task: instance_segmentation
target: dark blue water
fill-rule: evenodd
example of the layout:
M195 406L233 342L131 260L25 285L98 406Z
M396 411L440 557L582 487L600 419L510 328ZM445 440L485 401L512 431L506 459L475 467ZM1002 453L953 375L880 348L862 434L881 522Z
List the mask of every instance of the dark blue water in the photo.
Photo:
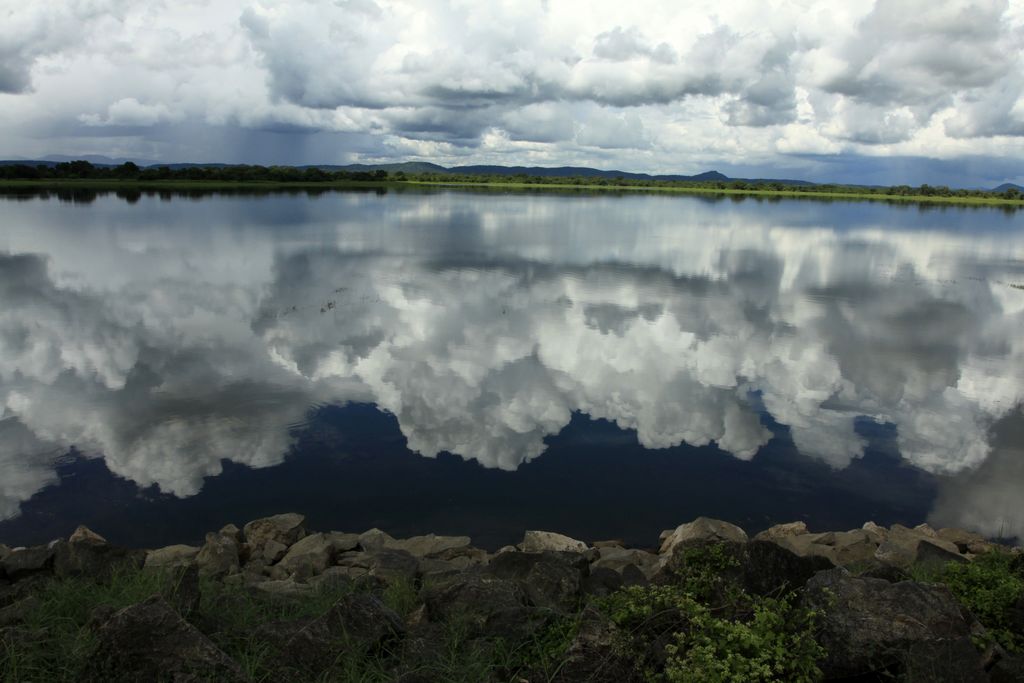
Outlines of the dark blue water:
M731 520L751 530L801 518L813 528L849 528L865 521L952 524L1003 535L1020 533L1024 484L1024 216L990 209L922 208L872 203L724 200L693 197L391 192L199 197L76 195L0 199L0 515L0 542L22 545L66 534L82 521L122 544L149 545L198 540L205 530L289 509L306 513L312 527L357 530L378 526L396 534L467 533L485 547L515 542L526 528L549 528L590 540L615 537L652 546L660 530L702 514Z

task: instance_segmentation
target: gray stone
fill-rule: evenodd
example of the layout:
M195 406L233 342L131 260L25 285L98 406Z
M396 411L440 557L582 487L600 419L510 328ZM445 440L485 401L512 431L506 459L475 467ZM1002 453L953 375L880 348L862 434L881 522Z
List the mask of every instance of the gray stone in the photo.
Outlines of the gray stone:
M225 536L235 541L236 543L241 544L244 539L243 533L235 524L229 523L219 530L218 534Z
M145 569L174 568L183 567L194 563L200 551L199 547L178 544L157 549L147 552L144 564Z
M82 680L107 682L111 680L197 682L202 680L245 681L241 668L199 631L185 621L162 597L155 596L146 601L118 611L96 629L98 645L90 660Z
M525 592L518 582L478 572L468 572L450 581L425 587L423 593L431 622L445 622L455 620L466 626L472 634L486 633L488 622L500 620L502 615L509 612L518 613L519 609L528 606L529 602Z
M634 567L638 570L648 579L654 578L660 567L660 559L658 555L641 550L616 547L604 547L598 549L600 557L591 564L591 569L608 568L621 575L629 567Z
M419 566L417 559L407 552L400 550L380 549L367 552L349 552L340 554L337 559L338 566L349 568L353 577L362 576L376 577L388 583L403 581L411 582L415 579Z
M451 559L425 558L419 560L418 573L424 581L435 580L441 578L446 578L460 573L478 564L474 559L468 556L456 556Z
M935 657L952 650L960 651L957 641L971 638L971 624L966 621L957 602L944 586L907 581L891 583L878 579L853 577L842 568L817 573L807 584L803 597L803 604L820 612L817 639L828 655L821 665L827 679L875 674L894 668L906 666L906 654L914 647L926 644L937 649Z
M300 583L291 578L279 580L268 580L255 583L251 585L252 589L256 592L280 597L299 597L311 594L314 590L314 586L306 583Z
M742 543L748 540L747 534L739 527L727 522L703 517L699 517L693 521L679 526L663 541L659 553L664 554L672 554L676 548L692 543L716 541L722 541Z
M256 554L262 554L262 549L270 540L280 543L287 547L293 544L305 535L303 524L305 519L303 515L295 513L285 513L252 521L246 524L243 531L245 540Z
M0 562L0 575L4 575L12 580L19 580L30 575L40 573L47 573L52 571L56 550L57 541L50 544L25 548L16 548L10 551Z
M589 564L579 553L547 551L540 553L525 552L501 554L493 558L486 568L486 572L499 578L518 581L534 606L544 607L556 610L575 611L582 596L583 581L589 573Z
M214 533L207 533L206 542L196 557L196 563L201 575L206 576L221 577L238 572L240 567L239 550L238 543L229 537Z
M79 526L66 542L60 542L55 545L54 568L55 575L61 578L69 577L86 576L100 581L108 579L112 572L119 568L137 569L141 567L145 559L145 552L120 548L111 545L102 537L84 526Z
M423 535L400 540L386 541L384 547L396 550L403 550L418 558L425 558L434 557L451 552L470 548L471 542L469 536L438 536L433 534Z
M336 553L348 551L355 549L359 546L361 534L356 534L333 531L327 534Z
M262 545L257 559L261 560L267 565L271 565L276 563L288 553L288 546L275 540L269 540Z
M330 536L322 533L309 535L293 544L277 564L275 574L281 571L298 579L304 579L323 572L334 560L335 550Z
M548 551L583 552L587 550L587 545L583 542L558 533L543 531L527 530L520 545L521 551L534 553Z
M809 533L806 523L802 521L793 522L775 525L755 535L753 540L760 540L773 541L779 538L804 535Z
M201 597L198 566L192 564L174 568L171 572L167 586L163 593L165 599L182 617L187 618L199 609Z
M11 553L11 549L7 546L3 544L0 544L0 562Z
M958 553L952 552L929 541L922 541L917 546L914 562L914 566L938 569L950 562L963 563L967 563L970 561Z
M888 536L888 530L885 528L878 525L872 521L867 521L862 527L863 530L869 534L875 543L880 544L886 540Z
M979 534L956 528L943 528L938 530L937 535L939 539L952 543L957 546L959 553L968 553L979 554L990 549L994 544L987 541L984 537Z
M391 536L378 528L373 528L359 535L359 546L362 550L367 551L379 550L386 548L388 544L397 541Z

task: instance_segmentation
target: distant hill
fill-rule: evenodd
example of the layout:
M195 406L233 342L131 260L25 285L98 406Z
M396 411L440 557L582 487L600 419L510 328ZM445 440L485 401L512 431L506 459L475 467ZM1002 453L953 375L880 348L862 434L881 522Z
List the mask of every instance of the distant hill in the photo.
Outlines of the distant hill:
M997 187L990 190L992 192L1001 193L1005 192L1010 189L1015 189L1020 192L1024 194L1024 186L1019 185L1012 183L1007 182L1002 184Z
M522 175L534 177L570 177L664 181L742 181L754 184L780 183L788 185L814 185L815 183L803 180L751 178L731 178L715 170L707 171L695 175L667 174L660 175L570 166L554 167L538 167L487 165L471 165L447 167L427 162L402 162L396 163L335 165L331 164L306 164L296 168L318 168L325 171L371 172L382 170L391 173L403 172L409 174L427 173L444 174L508 176ZM45 166L52 167L59 163L81 159L100 167L114 167L130 161L143 168L165 166L173 170L192 168L220 168L239 164L213 163L169 163L150 160L126 158L114 158L98 155L69 156L63 155L49 155L39 160L0 160L0 166L11 165Z

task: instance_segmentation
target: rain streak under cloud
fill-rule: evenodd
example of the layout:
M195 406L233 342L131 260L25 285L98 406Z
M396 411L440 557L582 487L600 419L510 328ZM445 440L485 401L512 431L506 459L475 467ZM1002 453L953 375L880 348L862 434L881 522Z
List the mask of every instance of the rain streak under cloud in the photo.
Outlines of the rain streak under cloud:
M1024 182L1024 1L957 1L879 0L873 3L795 2L537 2L480 3L367 0L128 2L124 0L0 0L0 156L104 154L167 161L209 161L302 164L423 159L445 164L587 165L633 171L693 173L713 168L733 174L890 184L924 182L991 187L1005 181Z

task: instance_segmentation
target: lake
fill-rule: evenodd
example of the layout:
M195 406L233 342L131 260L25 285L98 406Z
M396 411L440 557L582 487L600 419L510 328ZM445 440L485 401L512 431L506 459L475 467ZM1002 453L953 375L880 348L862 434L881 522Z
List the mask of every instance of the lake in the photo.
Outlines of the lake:
M485 548L517 541L526 528L549 529L591 541L616 537L636 545L654 545L660 531L702 515L733 521L752 533L778 522L804 520L814 530L855 528L866 522L962 526L1005 538L1024 530L1024 213L982 208L643 194L566 194L384 190L371 192L209 194L49 192L0 195L0 541L12 545L47 541L85 523L113 541L139 547L199 541L205 531L284 511L303 512L311 528L359 531L375 526L400 536L429 532L467 534Z

